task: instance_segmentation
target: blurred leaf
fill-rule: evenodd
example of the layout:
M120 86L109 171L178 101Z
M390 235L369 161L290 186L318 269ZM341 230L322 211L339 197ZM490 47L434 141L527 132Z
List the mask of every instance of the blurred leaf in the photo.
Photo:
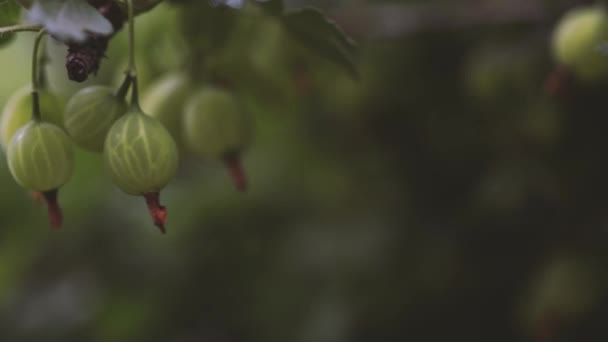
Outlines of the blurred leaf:
M344 33L342 29L334 22L317 9L309 8L305 8L286 13L283 18L286 28L297 40L323 57L346 69L347 72L354 78L358 78L359 74L356 65L353 60L353 56L356 51L356 43Z
M50 34L64 41L84 41L87 37L87 33L93 33L105 35L110 35L113 31L112 24L105 18L93 7L83 0L39 0L34 3L31 8L29 18L32 22L42 24Z
M0 0L0 27L15 25L19 22L20 14L20 6L13 0ZM14 36L13 34L8 34L4 35L0 35L0 47L9 42Z
M257 0L257 3L266 11L270 14L275 15L281 15L283 12L284 8L284 4L282 0Z
M206 1L201 1L188 6L188 10L181 11L179 17L178 21L180 25L181 32L189 45L195 58L199 59L226 44L231 33L236 23L239 11L230 7L215 7L211 5Z
M164 0L135 0L133 1L134 11L135 15L141 14L153 9L155 7L163 1ZM121 3L126 12L127 4L126 0L122 0Z
M0 26L8 26L17 24L19 22L20 6L13 0L0 0Z
M33 2L33 0L14 0L23 7L27 9L29 9L31 6Z

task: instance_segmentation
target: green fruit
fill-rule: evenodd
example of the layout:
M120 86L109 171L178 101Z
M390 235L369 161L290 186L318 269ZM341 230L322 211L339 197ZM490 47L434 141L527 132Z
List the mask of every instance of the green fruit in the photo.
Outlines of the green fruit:
M111 128L106 139L103 153L105 166L115 184L126 193L134 195L142 195L159 191L166 186L175 173L178 163L177 147L169 132L159 121L137 110L131 110L117 121Z
M17 130L27 124L30 120L32 116L32 105L31 86L26 86L13 93L4 107L0 121L0 144L5 152L9 143ZM45 91L39 91L39 98L42 117L42 121L48 122L62 127L63 123L63 110L64 106L61 100L53 95Z
M608 75L608 57L600 51L600 47L608 41L608 14L605 8L601 6L589 6L572 10L565 15L558 24L553 36L552 44L554 57L558 63L571 69L577 77L583 80L593 81L599 79Z
M174 72L176 73L169 73L162 78L154 82L143 94L141 105L144 112L160 121L169 131L178 145L181 145L182 127L182 113L185 102L191 94L191 86L187 77L182 73Z
M204 158L223 160L228 157L237 155L251 143L252 137L252 125L249 118L236 98L230 92L216 88L210 87L198 92L193 98L189 100L184 113L184 135L187 146L195 155Z
M36 121L32 121L18 130L12 138L7 150L7 158L10 171L15 179L22 187L35 191L43 192L53 190L58 188L67 182L73 173L74 165L73 149L69 137L58 126L48 123Z
M115 95L113 89L103 86L91 86L83 89L77 93L68 101L64 117L64 123L66 131L78 145L89 150L97 152L101 152L108 132L116 120L127 111L128 107L125 100Z

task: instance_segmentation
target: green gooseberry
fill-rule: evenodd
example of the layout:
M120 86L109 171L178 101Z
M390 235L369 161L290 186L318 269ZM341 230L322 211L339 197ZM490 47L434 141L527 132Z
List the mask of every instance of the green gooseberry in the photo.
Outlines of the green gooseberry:
M32 117L32 105L31 86L28 85L18 90L11 95L3 109L0 121L0 145L5 152L9 143L17 130L27 124ZM39 98L42 115L42 121L52 123L63 128L63 117L64 103L59 98L42 89L39 93Z
M17 131L11 140L7 150L8 165L12 175L20 186L33 191L44 192L59 188L69 180L73 172L74 166L73 148L69 138L62 129L53 124L37 121L32 121Z
M183 126L185 142L192 153L202 158L220 160L232 155L238 155L251 143L253 133L251 120L235 96L228 91L213 87L207 87L197 92L188 102L185 109Z
M80 146L86 149L96 152L102 152L106 137L108 132L116 120L128 110L127 102L119 96L117 96L112 88L104 86L89 86L79 91L71 97L67 104L64 116L64 123L66 131L75 142Z
M183 146L182 137L182 113L184 104L192 93L190 81L186 75L180 72L170 72L150 85L143 94L141 104L143 111L161 122L167 128L179 147Z
M241 153L251 144L253 134L252 123L249 117L235 96L228 91L215 87L207 87L196 93L188 102L185 109L183 127L185 143L188 148L194 155L202 158L221 161L225 163L230 172L236 187L239 191L243 191L247 188L244 172L240 162Z
M156 226L164 233L167 212L165 208L159 204L159 194L161 189L165 187L176 172L178 164L178 153L176 144L167 129L157 120L141 112L140 108L132 108L129 112L115 122L108 133L105 143L103 154L104 163L113 181L120 189L129 194L144 196Z
M559 22L553 34L552 41L552 48L554 57L557 63L570 69L579 79L589 81L594 81L602 78L608 75L608 56L601 51L602 44L605 44L608 40L608 15L607 11L603 6L597 5L576 8L568 12Z
M126 193L133 195L142 195L149 192L158 192L166 186L175 173L178 165L178 158L176 144L166 128L157 120L137 110L131 110L113 124L107 136L103 154L105 164L115 184Z

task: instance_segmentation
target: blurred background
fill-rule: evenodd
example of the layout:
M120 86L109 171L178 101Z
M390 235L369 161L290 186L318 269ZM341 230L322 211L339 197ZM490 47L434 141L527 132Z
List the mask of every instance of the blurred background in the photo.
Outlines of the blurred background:
M608 252L608 150L607 79L590 84L570 81L559 96L548 96L542 85L556 67L550 52L550 37L557 20L569 9L588 2L572 0L287 1L288 8L319 5L360 44L355 62L360 74L359 79L291 39L275 18L250 7L229 10L200 0L168 2L137 18L137 58L143 89L170 72L192 68L194 51L212 36L223 42L205 61L230 82L255 119L256 143L242 156L251 187L245 194L236 192L222 164L184 159L177 176L161 194L169 212L166 236L160 234L151 221L142 198L125 195L111 184L98 155L78 150L76 175L59 193L66 221L62 230L50 230L45 210L14 182L3 159L0 166L0 341L156 341L263 342L430 341L605 341L608 337ZM29 62L33 35L23 32L0 50L0 104L30 80ZM126 64L127 48L124 30L113 38L99 73L84 84L119 85ZM68 82L64 64L66 46L48 39L47 74L51 90L65 99L84 85ZM207 18L223 18L213 34L205 34Z

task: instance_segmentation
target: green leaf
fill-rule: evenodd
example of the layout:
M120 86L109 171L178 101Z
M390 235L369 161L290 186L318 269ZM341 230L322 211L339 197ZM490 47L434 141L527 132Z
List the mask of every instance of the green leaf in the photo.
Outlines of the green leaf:
M20 4L23 8L28 9L30 8L33 2L33 0L14 0L19 4Z
M20 17L20 6L13 0L0 0L0 27L16 25L19 21ZM13 38L14 34L0 34L0 47L7 43Z
M280 15L283 13L284 9L284 5L283 0L256 0L256 3L261 7L268 13L274 15Z
M18 23L20 18L20 6L13 0L0 0L0 26L9 26L14 25Z
M349 37L344 32L335 22L325 16L321 11L311 8L306 8L288 12L283 16L283 20L288 32L301 43L317 52L321 56L344 68L354 78L358 78L359 74L354 59L354 55L357 49L356 43Z
M164 1L162 0L133 0L134 15L138 15L144 13L151 10ZM120 0L120 4L124 11L127 12L127 1L125 0Z
M33 4L30 10L29 20L35 23L42 24L50 34L59 39L65 41L84 41L87 37L87 33L93 33L103 35L110 35L113 31L112 24L104 17L92 6L84 0L37 0Z
M179 22L181 31L195 54L209 54L218 49L228 41L229 37L237 22L238 10L231 7L215 7L206 1L201 1L191 5L192 7L180 12Z

